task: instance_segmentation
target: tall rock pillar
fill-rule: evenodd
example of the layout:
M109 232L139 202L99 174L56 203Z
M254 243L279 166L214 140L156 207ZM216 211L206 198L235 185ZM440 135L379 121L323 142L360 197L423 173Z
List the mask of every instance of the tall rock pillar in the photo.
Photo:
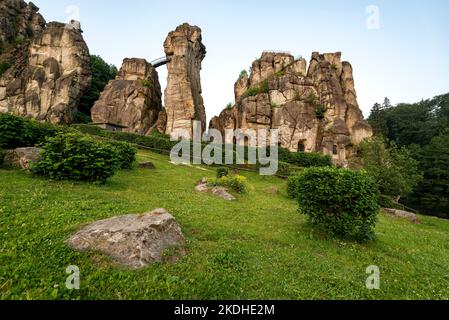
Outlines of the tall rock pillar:
M201 64L206 54L206 49L202 42L201 29L195 26L191 26L186 23L177 27L175 31L170 32L164 43L164 49L169 63L167 64L168 72L168 76L167 87L165 91L165 107L167 119L166 126L166 133L170 134L177 130L182 129L188 131L192 138L193 121L200 121L202 125L202 131L206 131L206 116L203 99L201 95L202 91L200 77Z

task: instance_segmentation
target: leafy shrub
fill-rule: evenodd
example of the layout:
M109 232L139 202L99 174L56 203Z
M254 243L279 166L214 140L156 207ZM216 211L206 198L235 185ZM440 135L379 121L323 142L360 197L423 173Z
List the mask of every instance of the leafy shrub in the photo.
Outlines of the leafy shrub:
M252 187L247 180L246 177L238 175L227 175L229 176L224 176L211 182L211 185L216 186L222 186L230 188L235 191L239 193L244 194L248 193L252 188Z
M243 96L246 97L256 96L256 95L264 93L269 93L269 84L268 79L266 79L264 80L256 86L251 87L245 92Z
M374 235L374 227L377 220L379 192L377 185L374 180L363 171L359 172L345 169L329 168L307 168L298 177L296 183L297 197L299 204L299 211L307 215L312 223L320 226L331 232L333 235L346 237L361 241L372 239Z
M217 179L219 179L225 176L228 176L229 174L229 170L228 168L220 167L222 168L218 168L217 171L216 175Z
M59 134L55 137L49 138L43 146L43 150L40 161L31 168L35 174L58 180L95 181L104 182L113 175L119 164L117 151L112 147L104 143L95 141L92 137L75 133L69 133L65 134Z
M0 64L0 76L8 70L11 66L12 65L8 62L3 62L1 63Z
M29 145L33 138L32 130L29 124L29 120L24 118L15 116L11 114L0 114L0 147L7 149L16 149L14 148L29 146Z
M6 152L4 150L0 149L0 166L4 163L4 159L6 155Z
M305 102L311 104L315 104L315 103L317 99L317 97L314 92L312 92L306 97Z
M298 152L295 156L295 161L294 159L295 164L301 167L328 167L332 166L332 160L330 156L321 154L320 153L316 153Z
M325 112L326 114L327 108L325 106L321 105L319 105L316 109L315 111L316 115L317 118L319 119L323 119L325 116Z
M278 167L277 176L286 178L300 171L302 169L291 164L284 162L278 161Z
M151 80L149 79L144 79L142 80L141 81L141 85L148 88L152 88L152 84L153 85Z
M9 114L0 114L0 147L7 149L13 149L21 147L29 147L37 145L45 141L46 138L54 136L61 132L69 131L64 127L55 125L48 123L42 123L35 120Z
M298 187L299 175L292 175L288 177L287 182L287 193L288 197L293 199L297 197L298 191Z
M121 169L132 169L133 164L136 160L137 149L135 148L130 144L126 142L116 141L109 141L105 143L105 144L109 146L117 153L118 167Z
M242 70L240 73L239 78L249 77L248 76L248 74L247 70Z

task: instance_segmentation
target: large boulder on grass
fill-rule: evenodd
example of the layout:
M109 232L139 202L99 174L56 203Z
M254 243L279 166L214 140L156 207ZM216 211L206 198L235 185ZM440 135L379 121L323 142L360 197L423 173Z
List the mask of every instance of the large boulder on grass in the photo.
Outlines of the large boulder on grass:
M26 170L30 170L31 165L39 161L40 159L40 154L42 150L40 148L30 147L28 148L19 148L12 150L7 151L4 159L4 163L8 165Z
M180 252L183 256L185 253L183 247L185 240L180 227L173 216L164 209L156 209L154 211L142 214L126 215L98 221L88 225L72 236L68 241L69 246L77 250L84 251L88 250L101 252L111 257L119 263L130 268L141 268L156 262L162 262L164 257L164 251L173 247L181 248Z

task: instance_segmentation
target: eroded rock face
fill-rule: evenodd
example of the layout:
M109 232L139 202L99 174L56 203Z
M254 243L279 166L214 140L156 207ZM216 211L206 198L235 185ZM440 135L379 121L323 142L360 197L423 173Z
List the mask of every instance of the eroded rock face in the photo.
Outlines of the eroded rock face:
M89 250L98 251L110 256L122 265L132 268L141 268L147 266L148 264L162 261L164 251L172 247L179 247L185 245L185 240L180 227L173 216L164 209L157 209L151 212L139 215L129 215L121 216L95 222L87 226L72 236L67 242L69 246L77 250L84 251Z
M222 112L219 117L215 117L211 120L210 128L220 130L224 136L226 129L267 129L279 129L279 145L292 151L321 152L331 155L336 165L347 166L346 159L351 156L354 151L354 146L364 139L372 136L372 129L364 118L358 105L351 65L347 62L341 62L341 53L313 54L307 71L307 62L303 58L296 59L291 55L287 53L264 52L261 58L254 62L249 76L243 75L238 79L234 87L236 102L235 106ZM255 88L262 88L255 94L249 94ZM232 137L228 136L227 143L232 143Z
M55 22L48 23L44 30L28 42L14 50L14 62L11 68L0 77L0 112L11 112L18 115L29 116L39 120L60 124L72 124L81 97L90 85L91 78L90 61L88 48L83 39L78 22L72 20L72 24L67 24Z
M0 3L0 48L4 48L9 45L19 41L23 41L27 39L31 39L40 34L45 26L45 21L41 14L38 13L39 9L31 1L28 5L25 1L19 0L2 0Z
M103 91L100 97L91 110L92 118L93 122L119 124L127 127L124 131L145 135L149 134L156 122L159 114L162 108L161 99L161 90L157 73L154 67L144 59L128 58L123 61L122 67L114 80L110 81Z
M164 43L164 49L169 63L167 64L168 72L168 76L167 87L165 91L166 127L166 133L170 134L181 128L190 133L192 138L193 120L201 121L203 132L206 128L206 115L202 95L200 76L201 64L206 54L206 49L202 42L201 29L195 26L191 26L188 24L184 24L177 27L175 31L170 32Z

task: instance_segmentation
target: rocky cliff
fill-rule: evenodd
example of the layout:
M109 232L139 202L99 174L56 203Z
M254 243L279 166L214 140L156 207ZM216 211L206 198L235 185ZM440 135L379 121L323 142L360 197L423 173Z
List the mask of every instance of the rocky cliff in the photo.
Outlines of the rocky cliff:
M2 29L1 35L3 43L8 43L5 51L0 58L8 67L0 77L0 112L11 112L19 115L30 116L39 120L62 124L72 123L81 96L90 85L90 63L88 47L83 39L79 22L73 21L69 24L54 22L48 23L44 28L45 22L37 12L37 8L31 4L27 5L22 1L5 1L8 10L8 14L2 13L7 18L2 19L2 23L9 26L7 31ZM20 36L21 40L11 44L11 38ZM12 18L17 22L13 27L9 22Z
M0 50L3 52L8 46L17 42L21 42L27 39L31 39L42 32L46 22L42 16L38 13L39 9L31 2L28 4L20 0L2 0L0 3Z
M165 100L166 120L166 133L169 134L178 129L183 129L192 132L192 121L196 120L201 121L203 132L206 128L206 117L201 88L200 75L201 65L206 53L206 49L202 42L201 29L195 26L191 26L186 23L177 27L175 31L170 32L164 43L164 49L169 63L167 64L168 72L168 76L167 87L165 91Z
M110 81L101 94L100 98L94 105L91 111L93 122L119 124L128 127L125 131L146 135L149 134L154 127L162 108L161 99L162 95L157 73L154 67L145 60L134 58L132 59L124 59L122 66L115 80Z
M232 108L224 110L219 117L215 117L211 120L210 128L221 130L223 136L226 129L279 129L279 145L294 151L321 152L331 155L335 163L344 166L347 158L351 156L354 151L353 147L366 137L372 136L372 129L364 119L358 105L351 65L347 62L341 62L341 53L333 53L325 54L313 53L308 69L306 61L302 58L298 59L287 53L264 52L259 60L253 62L250 75L242 74L235 84L235 94L236 104Z

